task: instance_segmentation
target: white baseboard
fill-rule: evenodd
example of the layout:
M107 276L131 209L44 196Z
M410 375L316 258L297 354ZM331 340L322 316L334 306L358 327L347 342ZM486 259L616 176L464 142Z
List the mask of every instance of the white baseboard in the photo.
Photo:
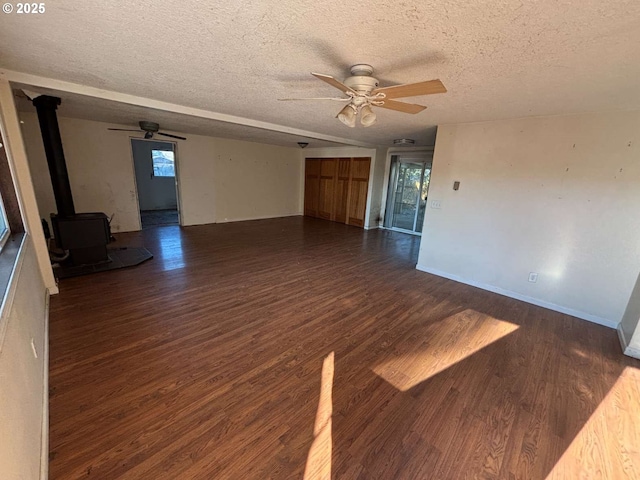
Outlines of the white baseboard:
M207 225L229 223L236 222L257 220L270 219L290 217L299 216L303 216L303 213L291 213L287 214L270 215L251 217L236 218L226 219L211 221L192 223L182 223L180 226L186 227L193 226Z
M551 303L515 292L491 285L464 279L456 275L451 274L419 265L416 265L417 270L435 275L472 286L495 293L512 298L555 311L572 316L614 329L617 327L617 323L611 320L593 315L587 313Z
M290 217L297 216L302 216L302 213L289 213L291 214L286 214L270 215L250 217L236 218L219 220L215 223L226 223L237 222L257 220L270 219Z
M44 375L43 382L43 396L42 400L43 404L41 439L40 480L48 480L49 444L49 307L50 295L47 290L45 301L44 350L44 362L43 371Z
M367 230L372 230L379 229L380 227L376 225L377 226L365 226L364 229Z
M630 357L637 358L635 359L640 359L640 349L631 347L627 347L624 351L624 354Z
M624 352L626 352L628 345L627 339L625 337L623 329L621 324L619 324L616 329L617 331L622 350Z
M620 323L617 328L618 335L622 350L624 354L634 358L640 359L640 349L635 348L629 346L629 343L625 336L624 332L622 328L622 324Z

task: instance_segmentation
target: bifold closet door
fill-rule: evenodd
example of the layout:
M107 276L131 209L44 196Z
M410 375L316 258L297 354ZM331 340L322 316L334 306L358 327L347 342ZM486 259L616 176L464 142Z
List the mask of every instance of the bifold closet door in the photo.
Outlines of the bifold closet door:
M349 191L349 199L347 217L347 224L364 227L365 220L366 206L369 182L369 176L371 161L370 157L364 157L360 158L352 158L351 161Z
M318 217L327 220L335 220L335 212L334 208L335 202L336 173L337 169L337 159L332 159L322 158L320 162L319 198L318 203Z
M335 221L341 223L346 223L347 219L347 215L349 195L349 188L350 170L351 158L339 158L337 161L337 169L335 195Z
M314 217L318 217L318 210L320 186L320 159L306 159L305 166L305 180L304 203L304 215Z
M369 185L369 175L371 160L368 156L360 158L307 158L305 164L304 215L316 217L356 226L363 227L365 222L366 205Z

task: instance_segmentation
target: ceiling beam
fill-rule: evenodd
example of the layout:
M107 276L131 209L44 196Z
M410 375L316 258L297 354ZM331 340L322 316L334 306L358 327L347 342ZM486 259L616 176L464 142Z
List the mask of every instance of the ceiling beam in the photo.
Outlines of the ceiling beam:
M132 105L139 106L196 117L219 121L308 138L328 141L341 144L372 148L376 145L347 138L338 137L267 122L191 107L103 89L88 86L6 69L0 69L0 78L7 81L98 98Z

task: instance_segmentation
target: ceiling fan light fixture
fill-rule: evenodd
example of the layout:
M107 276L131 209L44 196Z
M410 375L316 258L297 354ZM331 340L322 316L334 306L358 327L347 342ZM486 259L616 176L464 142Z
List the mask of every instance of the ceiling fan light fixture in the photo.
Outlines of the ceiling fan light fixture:
M370 105L364 105L361 109L360 113L361 117L360 119L361 123L364 127L368 127L372 125L376 122L377 116L373 111Z
M343 123L349 127L354 128L356 124L356 111L351 104L347 105L338 113L337 118Z
M372 108L374 106L409 114L418 114L428 107L394 100L398 98L413 97L447 92L447 90L439 79L385 87L380 87L377 79L373 77L373 66L366 64L356 64L351 67L351 75L342 82L329 75L318 73L310 73L316 78L341 91L342 97L290 98L278 99L283 101L300 100L329 100L349 103L338 113L337 118L344 124L351 128L355 128L356 118L360 113L360 121L363 127L369 127L377 121L377 117Z

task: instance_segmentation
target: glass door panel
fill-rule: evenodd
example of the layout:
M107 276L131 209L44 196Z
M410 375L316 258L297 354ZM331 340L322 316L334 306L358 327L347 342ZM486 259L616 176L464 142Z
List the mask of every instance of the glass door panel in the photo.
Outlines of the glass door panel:
M421 199L422 183L422 179L424 168L424 164L414 163L399 163L398 168L397 180L395 187L395 196L393 204L392 227L411 231L415 231L416 218Z
M431 170L431 163L428 159L416 158L403 158L396 156L391 156L391 164L389 186L387 197L387 204L384 223L385 227L409 233L420 235L423 228Z

